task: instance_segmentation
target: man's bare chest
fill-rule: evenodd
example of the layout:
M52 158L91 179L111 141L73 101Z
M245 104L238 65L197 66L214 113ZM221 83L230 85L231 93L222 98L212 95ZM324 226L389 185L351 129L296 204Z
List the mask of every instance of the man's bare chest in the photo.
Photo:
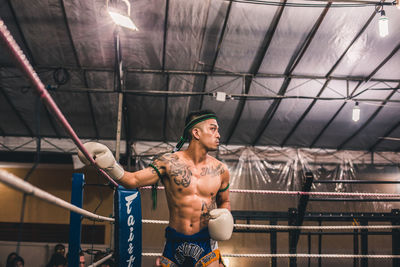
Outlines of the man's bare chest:
M205 193L217 191L219 189L221 182L221 176L224 171L223 164L210 165L206 165L197 167L193 166L180 162L176 162L173 164L171 164L169 169L168 174L169 181L173 187L177 187L182 189L186 188Z

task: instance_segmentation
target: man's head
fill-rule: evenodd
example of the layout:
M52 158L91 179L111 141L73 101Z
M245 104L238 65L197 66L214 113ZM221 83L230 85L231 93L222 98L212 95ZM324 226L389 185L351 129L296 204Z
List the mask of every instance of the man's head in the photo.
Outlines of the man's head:
M79 267L85 267L85 260L84 253L81 251L79 254Z
M219 144L220 135L219 134L219 127L216 119L216 115L213 111L209 110L193 111L187 117L185 123L185 129L189 142L193 141L198 142L204 146L208 151L213 151L217 149Z
M12 261L10 266L15 267L23 267L24 265L24 261L22 257L18 256L16 256Z
M54 249L54 252L63 255L61 256L65 256L65 246L62 244L57 244Z

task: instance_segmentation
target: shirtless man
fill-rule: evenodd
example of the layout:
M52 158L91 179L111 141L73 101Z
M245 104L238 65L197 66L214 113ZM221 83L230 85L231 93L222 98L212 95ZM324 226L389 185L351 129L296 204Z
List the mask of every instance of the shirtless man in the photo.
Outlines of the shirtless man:
M160 179L164 185L169 211L169 224L166 230L166 240L163 255L160 259L161 266L224 266L218 248L216 240L230 240L233 228L233 219L230 212L229 191L229 172L226 166L216 159L208 154L208 152L217 150L220 138L216 114L211 111L206 110L189 113L183 135L174 152L162 155L146 168L136 172L126 172L115 160L110 150L102 144L90 142L85 144L85 147L95 160L97 165L105 171L120 184L126 188L136 188L154 184ZM187 139L189 140L189 145L186 151L178 151ZM85 164L90 163L81 153L77 153Z

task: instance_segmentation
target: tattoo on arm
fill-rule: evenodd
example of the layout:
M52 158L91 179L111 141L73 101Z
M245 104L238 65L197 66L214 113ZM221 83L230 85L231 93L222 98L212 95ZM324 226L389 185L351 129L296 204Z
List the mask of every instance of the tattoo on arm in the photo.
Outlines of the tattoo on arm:
M165 156L167 155L161 155L161 156L156 158L153 162L152 165L157 168L160 173L162 177L159 178L164 178L166 174L165 171L166 171L165 162L166 164L166 160ZM154 174L155 174L159 175L155 169L153 167L152 172Z

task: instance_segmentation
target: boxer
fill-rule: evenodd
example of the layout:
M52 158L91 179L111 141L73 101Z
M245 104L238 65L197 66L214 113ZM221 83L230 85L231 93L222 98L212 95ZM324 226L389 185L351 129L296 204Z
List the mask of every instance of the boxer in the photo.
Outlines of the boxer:
M162 257L158 261L161 266L224 266L218 247L217 241L230 239L233 229L233 218L230 212L229 189L229 172L227 166L207 153L218 149L220 139L219 128L215 112L207 110L191 112L187 117L183 134L173 153L167 153L154 160L147 168L136 172L127 172L117 163L110 150L100 143L90 142L84 145L99 167L106 171L116 182L129 189L156 184L159 179L164 184L166 197L169 210L169 224L165 231L166 241ZM91 164L79 150L78 155L83 163ZM185 141L190 141L187 150L179 151Z

